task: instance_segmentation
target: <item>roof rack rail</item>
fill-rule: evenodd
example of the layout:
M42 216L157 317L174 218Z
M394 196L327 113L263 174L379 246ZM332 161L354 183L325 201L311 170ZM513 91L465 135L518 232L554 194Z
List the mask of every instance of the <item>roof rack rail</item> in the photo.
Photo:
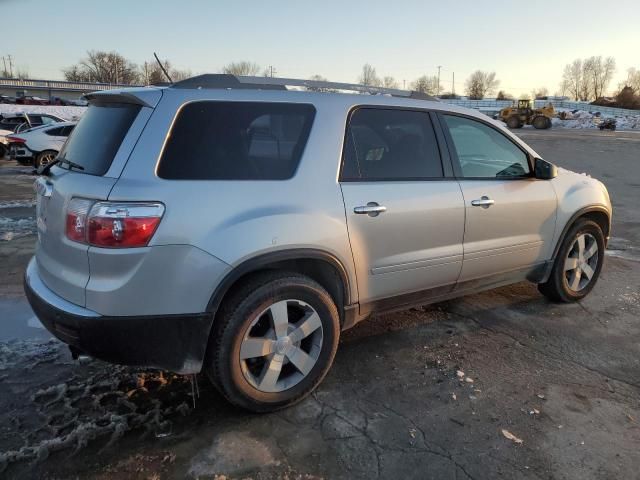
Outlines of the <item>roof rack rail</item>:
M302 87L318 91L336 90L349 91L374 95L387 95L415 99L437 101L438 99L422 92L346 83L311 80L267 77L243 76L238 76L227 74L204 74L183 80L172 85L171 88L186 89L252 89L275 90L287 90L286 86Z

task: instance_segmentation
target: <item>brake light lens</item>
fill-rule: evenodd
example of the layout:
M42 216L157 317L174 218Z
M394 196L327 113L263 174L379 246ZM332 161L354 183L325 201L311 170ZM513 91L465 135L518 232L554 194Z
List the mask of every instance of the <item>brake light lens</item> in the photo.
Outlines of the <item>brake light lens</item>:
M22 144L26 143L26 140L22 138L18 137L11 136L7 136L6 138L8 142L13 143L18 143Z
M70 240L77 241L94 246L112 248L126 248L143 247L147 245L158 227L164 212L164 204L153 202L146 203L130 202L98 202L87 208L85 204L81 205L89 212L83 217L79 214L70 211L74 201L83 202L91 202L83 199L73 199L67 212L67 236ZM82 233L78 230L82 224Z
M88 213L94 201L78 198L73 198L68 205L66 215L66 225L65 230L67 238L76 242L85 243L86 233L86 226Z

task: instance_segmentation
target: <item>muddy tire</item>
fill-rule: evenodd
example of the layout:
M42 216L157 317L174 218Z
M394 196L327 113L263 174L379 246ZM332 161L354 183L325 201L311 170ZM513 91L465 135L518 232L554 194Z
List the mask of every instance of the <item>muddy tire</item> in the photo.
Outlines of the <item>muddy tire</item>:
M539 116L534 118L532 124L535 129L545 129L549 128L550 124L549 120L547 117L543 116Z
M508 118L506 122L508 128L513 129L521 128L522 127L522 123L519 117L515 115L513 115Z
M605 246L605 240L604 235L599 225L591 220L579 219L570 229L565 237L557 254L551 274L547 282L538 285L539 291L553 301L566 303L578 301L587 296L594 287L599 277L604 260Z
M223 303L211 336L205 370L214 384L232 404L254 412L269 412L278 410L299 402L314 390L326 375L333 361L337 348L340 332L340 323L338 311L332 298L324 288L310 278L296 273L270 272L253 276Z

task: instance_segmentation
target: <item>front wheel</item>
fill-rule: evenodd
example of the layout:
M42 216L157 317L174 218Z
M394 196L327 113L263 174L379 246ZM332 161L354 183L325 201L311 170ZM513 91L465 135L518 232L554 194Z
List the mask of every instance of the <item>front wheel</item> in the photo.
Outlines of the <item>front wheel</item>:
M289 406L301 400L314 390L328 372L336 353L340 331L339 315L334 301L324 288L310 278L294 273L262 273L253 277L225 302L219 315L210 342L206 371L213 382L225 397L233 404L255 412L270 412Z
M549 280L545 283L538 285L539 291L552 300L562 302L572 302L580 300L588 295L595 285L599 276L604 259L605 245L604 235L599 225L591 220L584 219L577 221L565 237L556 258Z
M508 127L508 128L513 129L521 128L522 127L522 123L520 119L517 115L512 115L507 119L506 123Z

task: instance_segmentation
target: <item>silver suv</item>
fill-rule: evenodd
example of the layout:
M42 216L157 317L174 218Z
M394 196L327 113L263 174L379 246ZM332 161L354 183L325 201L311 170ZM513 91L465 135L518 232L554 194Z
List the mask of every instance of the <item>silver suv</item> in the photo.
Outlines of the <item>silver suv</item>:
M186 374L204 371L230 402L253 411L271 411L297 402L318 386L333 362L341 332L374 313L435 302L523 280L537 283L541 292L555 301L577 301L591 292L601 271L611 220L611 202L602 182L554 167L497 122L480 113L439 102L415 92L296 80L203 75L167 87L127 89L89 94L89 107L53 164L43 168L36 182L38 248L26 271L25 288L32 307L45 326L72 349L110 362L163 368Z

